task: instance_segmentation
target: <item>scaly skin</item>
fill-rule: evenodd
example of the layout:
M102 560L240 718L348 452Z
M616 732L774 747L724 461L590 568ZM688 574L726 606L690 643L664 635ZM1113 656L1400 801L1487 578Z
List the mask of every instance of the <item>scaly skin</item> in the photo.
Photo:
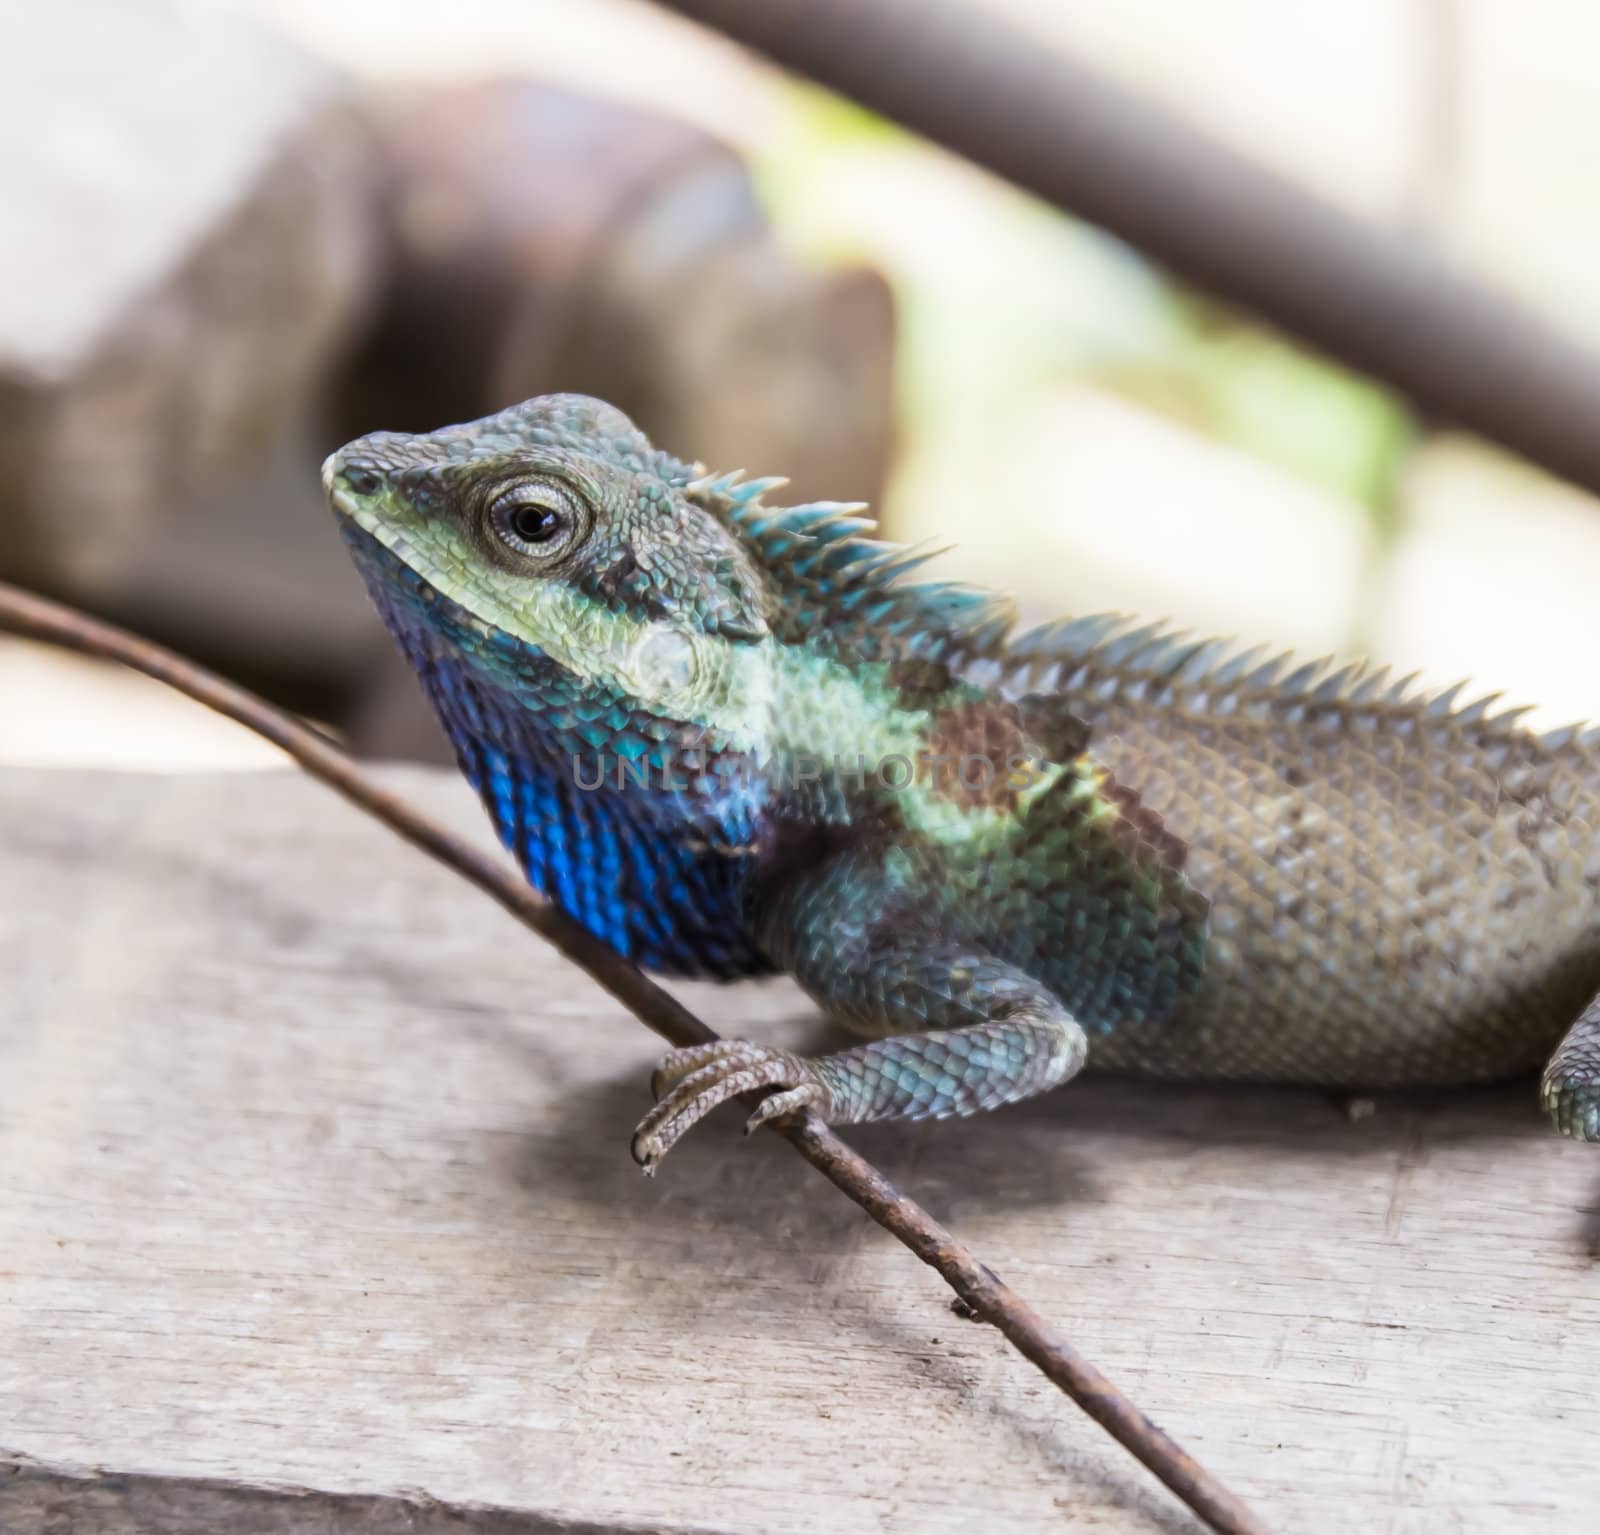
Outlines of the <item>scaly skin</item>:
M1544 1102L1562 1132L1600 1141L1600 733L1532 734L1484 701L1464 708L1360 666L1335 673L1098 617L1015 634L1007 601L962 587L905 581L920 557L873 541L853 505L767 506L774 482L712 477L657 450L614 408L579 396L552 396L425 436L373 433L329 458L323 479L369 591L433 700L466 773L531 882L627 957L666 973L730 978L787 969L826 1011L873 1042L813 1060L738 1040L668 1056L633 1151L648 1170L709 1107L749 1088L772 1088L755 1121L808 1105L833 1122L973 1113L1048 1089L1090 1064L1165 1076L1256 1078L1351 1087L1480 1081L1545 1067Z

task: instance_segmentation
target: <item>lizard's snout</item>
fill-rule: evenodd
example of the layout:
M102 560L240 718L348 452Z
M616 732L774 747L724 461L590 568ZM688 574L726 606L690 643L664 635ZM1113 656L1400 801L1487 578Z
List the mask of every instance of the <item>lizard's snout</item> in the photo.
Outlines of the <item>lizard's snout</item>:
M375 446L377 438L394 434L374 434L371 438L359 439L329 455L323 462L321 474L324 490L334 505L342 510L350 510L346 503L352 498L366 498L376 495L386 484L386 470L379 453L367 450L370 443Z

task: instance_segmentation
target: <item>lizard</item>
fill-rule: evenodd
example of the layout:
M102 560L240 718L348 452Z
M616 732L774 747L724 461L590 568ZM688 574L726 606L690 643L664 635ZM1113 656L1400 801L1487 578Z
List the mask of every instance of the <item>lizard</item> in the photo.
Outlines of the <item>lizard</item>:
M807 1108L831 1123L969 1115L1058 1087L1087 1066L1168 1078L1269 1080L1351 1090L1475 1083L1540 1071L1543 1106L1568 1137L1600 1142L1600 729L1532 730L1494 697L1468 702L1364 662L1336 667L1102 614L1020 629L1013 599L956 582L913 577L930 551L880 541L861 503L774 504L783 480L714 473L657 448L613 405L572 393L535 398L473 422L418 434L371 432L328 457L322 476L338 525L380 615L427 691L466 777L531 884L622 956L660 974L732 979L784 972L863 1043L812 1057L739 1039L671 1051L631 1148L647 1172L710 1109L741 1092L764 1090L749 1127Z

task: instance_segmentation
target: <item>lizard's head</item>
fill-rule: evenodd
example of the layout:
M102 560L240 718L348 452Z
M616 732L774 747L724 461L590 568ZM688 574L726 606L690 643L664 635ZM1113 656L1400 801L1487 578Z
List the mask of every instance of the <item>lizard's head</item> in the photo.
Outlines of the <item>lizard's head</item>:
M381 432L358 439L330 457L322 469L325 487L381 611L419 668L435 652L451 652L477 683L505 690L571 727L564 747L611 750L634 716L712 732L721 747L749 748L759 712L764 650L769 642L766 582L733 530L687 491L698 470L654 448L619 410L585 396L557 395L534 399L475 422L418 435Z
M375 603L431 697L466 773L532 880L622 952L682 973L748 974L766 964L744 935L741 880L773 826L774 795L843 813L838 785L813 788L816 762L910 758L948 681L941 657L988 653L1000 644L1012 618L1007 604L958 586L901 581L926 555L876 542L854 503L767 507L762 494L780 481L709 475L657 449L614 407L578 395L551 395L430 434L371 433L329 457L322 472L329 497ZM811 778L783 773L805 756Z
M1013 619L1008 602L955 584L903 581L928 553L876 542L858 504L827 502L772 508L762 498L779 481L710 474L656 449L619 410L586 396L555 395L533 399L478 421L417 435L380 432L358 439L326 460L323 480L373 597L457 737L533 733L533 744L559 756L615 752L659 766L685 755L737 755L768 764L803 728L806 750L870 751L869 724L908 702L904 690L939 692L942 657L994 653ZM479 721L507 702L493 731Z

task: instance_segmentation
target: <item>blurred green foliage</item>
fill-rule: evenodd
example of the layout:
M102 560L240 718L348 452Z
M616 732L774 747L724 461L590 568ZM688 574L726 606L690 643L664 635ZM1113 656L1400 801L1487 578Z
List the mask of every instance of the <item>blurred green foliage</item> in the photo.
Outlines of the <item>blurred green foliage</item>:
M1068 380L1107 390L1363 506L1382 540L1393 534L1396 478L1417 435L1410 413L1392 394L1185 287L1130 247L995 181L985 191L981 231L939 230L937 192L926 191L929 173L965 178L977 175L884 119L823 90L795 85L788 133L755 163L758 183L774 217L823 258L874 260L896 285L901 321L902 398L907 419L930 432L953 420L970 430L972 412L996 412L1020 394Z
M1389 392L1286 341L1273 332L1173 284L1174 308L1179 318L1167 345L1155 351L1101 368L1092 375L1096 383L1277 466L1311 483L1364 504L1380 522L1391 515L1395 479L1416 436L1411 412Z

